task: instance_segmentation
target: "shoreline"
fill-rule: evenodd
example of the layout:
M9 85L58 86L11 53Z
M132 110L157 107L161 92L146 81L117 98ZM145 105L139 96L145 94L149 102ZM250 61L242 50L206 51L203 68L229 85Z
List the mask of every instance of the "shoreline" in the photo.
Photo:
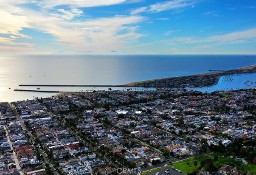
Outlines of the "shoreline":
M239 74L256 73L256 65L252 65L248 66L242 67L241 68L223 71L214 72L210 72L199 74L183 76L174 77L164 78L134 82L125 84L123 84L127 86L140 87L162 88L196 88L210 86L217 84L221 76L225 76Z

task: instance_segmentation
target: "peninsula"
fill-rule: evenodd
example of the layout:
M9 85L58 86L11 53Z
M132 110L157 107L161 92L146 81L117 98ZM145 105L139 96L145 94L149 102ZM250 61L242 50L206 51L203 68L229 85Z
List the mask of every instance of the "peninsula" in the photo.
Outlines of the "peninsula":
M142 87L163 88L184 88L188 87L192 88L199 87L211 86L217 83L220 77L229 75L240 74L255 73L256 71L256 65L250 65L252 66L248 66L237 69L231 70L222 71L214 72L207 73L194 75L184 76L165 78L161 79L149 80L139 82L135 82L126 84L126 86L131 87L131 86L138 87Z

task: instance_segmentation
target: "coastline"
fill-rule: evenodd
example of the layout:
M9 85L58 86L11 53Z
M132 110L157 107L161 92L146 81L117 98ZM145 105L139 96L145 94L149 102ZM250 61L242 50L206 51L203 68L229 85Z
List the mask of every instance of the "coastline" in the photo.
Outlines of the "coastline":
M50 98L50 94L62 94L62 92L69 92L71 93L80 92L80 90L76 91L72 91L73 87L76 89L93 88L105 88L106 91L111 90L115 90L115 88L126 88L123 90L129 90L135 88L157 89L160 88L195 88L210 87L217 84L222 76L228 75L233 76L231 75L247 74L256 73L256 66L254 63L253 65L237 68L239 69L232 69L234 70L208 72L199 74L195 74L183 76L179 76L159 79L154 79L136 82L133 82L125 84L117 84L111 85L106 83L105 85L99 85L95 84L93 85L65 84L43 84L41 83L36 85L20 84L19 87L14 87L8 90L10 97L6 100L2 100L3 102L8 101L10 102L23 100L26 99L32 99L35 97L40 97L45 98L49 96ZM41 90L36 89L37 85L38 87L42 86ZM19 91L21 92L16 94L15 91ZM51 87L60 87L58 88L50 88ZM43 88L48 86L49 88ZM71 88L65 88L69 86ZM236 87L236 85L233 86Z
M210 86L217 84L221 76L225 76L237 74L241 74L256 73L256 65L252 65L248 66L242 67L241 68L223 71L214 72L210 72L201 74L199 74L184 76L173 77L157 79L134 82L125 84L123 84L127 86L142 87L163 88L196 88Z

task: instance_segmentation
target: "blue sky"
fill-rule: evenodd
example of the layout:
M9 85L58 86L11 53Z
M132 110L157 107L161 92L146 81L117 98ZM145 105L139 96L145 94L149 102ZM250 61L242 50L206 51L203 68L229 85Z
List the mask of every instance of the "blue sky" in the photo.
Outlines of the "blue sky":
M0 3L0 52L3 54L256 54L256 0L140 0L21 0L17 1L13 0L7 0Z

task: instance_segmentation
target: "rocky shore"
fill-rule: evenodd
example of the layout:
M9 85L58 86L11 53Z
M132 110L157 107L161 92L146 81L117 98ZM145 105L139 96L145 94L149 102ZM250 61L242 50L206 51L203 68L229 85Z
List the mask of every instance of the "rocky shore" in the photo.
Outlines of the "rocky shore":
M188 87L192 88L199 87L211 86L218 83L219 78L222 76L238 74L255 73L256 73L256 65L251 65L253 66L248 66L237 69L224 71L205 73L206 74L201 74L186 76L174 77L159 79L137 82L126 84L126 86L142 87L163 88L184 88Z

